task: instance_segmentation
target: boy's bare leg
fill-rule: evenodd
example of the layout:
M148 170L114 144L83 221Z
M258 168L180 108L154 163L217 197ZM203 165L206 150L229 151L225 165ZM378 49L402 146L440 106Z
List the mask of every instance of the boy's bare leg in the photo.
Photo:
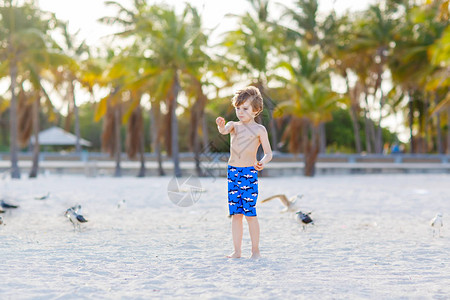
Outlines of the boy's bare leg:
M234 252L226 257L230 258L240 258L241 256L241 247L243 235L243 215L241 214L236 214L232 216L232 235L234 248Z
M259 242L260 230L259 223L257 217L247 217L246 215L246 219L249 227L249 232L252 244L252 254L251 258L254 259L260 258Z
M243 235L243 215L241 214L236 214L232 216L232 236L233 238L234 252L226 257L230 258L240 258L241 256L241 247Z

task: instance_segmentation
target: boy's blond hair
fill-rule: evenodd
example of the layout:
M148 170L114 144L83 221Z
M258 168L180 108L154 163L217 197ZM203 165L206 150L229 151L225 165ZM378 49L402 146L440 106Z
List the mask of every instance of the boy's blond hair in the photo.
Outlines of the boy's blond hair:
M232 102L233 106L237 107L241 105L246 101L249 100L252 107L253 111L257 113L256 115L258 115L262 112L263 108L263 99L259 89L253 86L249 86L245 88L236 92L234 97L232 98Z

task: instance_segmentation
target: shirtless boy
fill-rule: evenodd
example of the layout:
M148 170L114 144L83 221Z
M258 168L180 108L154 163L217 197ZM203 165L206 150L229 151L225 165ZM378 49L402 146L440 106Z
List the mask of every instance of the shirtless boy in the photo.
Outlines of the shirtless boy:
M258 193L258 175L257 171L261 171L272 158L272 153L267 132L264 126L255 122L255 117L263 111L263 100L259 90L256 87L250 86L237 92L232 100L239 122L225 122L224 118L219 117L215 120L219 131L222 135L230 134L230 157L228 163L228 170L227 174L228 184L228 198L229 212L232 217L232 233L234 248L234 252L226 257L231 258L241 258L241 247L243 235L243 215L246 219L249 227L249 232L252 244L252 253L251 258L256 259L260 257L259 242L260 230L256 212L256 204ZM262 145L264 152L263 158L258 162L256 156L259 145Z

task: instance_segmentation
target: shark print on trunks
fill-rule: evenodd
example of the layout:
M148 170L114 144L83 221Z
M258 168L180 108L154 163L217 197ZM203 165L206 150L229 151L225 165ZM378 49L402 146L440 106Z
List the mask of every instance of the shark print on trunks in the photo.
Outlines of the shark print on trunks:
M228 193L229 215L242 214L246 216L257 216L256 211L256 205L258 194L258 174L254 167L240 167L228 166L227 174L228 188Z

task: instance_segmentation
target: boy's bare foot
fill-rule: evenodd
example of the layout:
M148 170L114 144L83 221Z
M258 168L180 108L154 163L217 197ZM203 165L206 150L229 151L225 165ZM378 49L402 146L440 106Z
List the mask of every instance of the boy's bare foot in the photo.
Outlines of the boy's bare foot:
M235 252L232 253L232 254L225 256L228 258L239 258L241 257L241 253Z
M260 252L259 251L257 252L252 253L251 257L249 258L252 259L257 259L261 258Z

